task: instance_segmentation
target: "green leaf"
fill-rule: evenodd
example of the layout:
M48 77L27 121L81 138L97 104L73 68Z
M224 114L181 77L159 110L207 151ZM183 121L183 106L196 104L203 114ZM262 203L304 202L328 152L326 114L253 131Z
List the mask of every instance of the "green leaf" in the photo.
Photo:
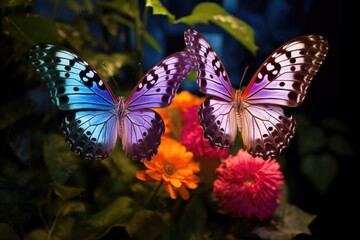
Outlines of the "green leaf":
M260 227L254 230L254 232L259 233L259 236L269 236L268 239L294 239L295 236L302 233L305 234L310 234L310 229L309 231L308 225L314 220L315 216L308 213L304 211L296 206L288 204L289 203L284 203L279 206L275 214L274 219L278 218L278 221L274 221L275 225L275 229L273 226L265 227Z
M129 223L125 227L129 235L132 239L146 239L150 240L154 239L158 239L159 236L162 230L163 225L163 221L160 214L154 211L143 209L137 211L136 212Z
M326 144L326 136L322 129L314 127L308 127L310 128L302 129L297 131L298 135L297 134L298 140L298 150L301 155L307 154L308 153L312 153L319 150L325 146Z
M133 57L132 54L123 54L119 53L107 54L100 53L98 54L93 54L88 56L89 63L96 69L97 69L101 76L107 79L119 73L119 69L125 66L128 66L132 64Z
M22 98L20 98L10 102L6 102L1 105L0 110L0 129L4 129L5 128L26 116L34 112L35 108L35 104L30 100Z
M146 0L146 7L151 7L153 10L153 14L156 15L162 15L167 16L170 23L173 23L175 19L175 16L168 11L162 4L160 1L161 0Z
M206 209L204 201L199 197L193 196L189 201L188 205L186 207L181 220L180 222L179 229L183 229L179 234L181 237L177 239L190 239L191 234L192 235L197 236L201 236L201 235L204 231L207 221L207 209Z
M0 223L0 240L20 240L20 238L9 224L5 223Z
M77 188L65 186L60 184L56 182L52 182L54 183L50 183L50 185L54 190L55 194L63 200L67 200L75 197L78 196L86 190L87 189L81 188Z
M44 142L43 151L45 162L49 170L51 176L54 181L59 183L63 183L67 181L73 173L75 171L78 169L80 164L78 156L71 152L69 145L65 141L63 137L59 135L55 134L49 134Z
M192 26L196 24L207 24L211 22L217 25L222 28L226 31L245 46L251 53L255 54L257 50L257 47L254 41L254 32L252 28L247 24L243 21L231 15L224 10L221 6L216 3L204 2L205 3L200 3L195 7L190 15L175 20L175 23L184 23Z
M25 240L41 240L48 239L48 235L46 231L43 229L34 229L25 236Z
M302 173L308 177L313 184L321 193L325 193L329 186L332 182L336 176L338 171L338 164L336 159L331 155L326 153L319 155L308 155L302 159L301 158L300 166Z
M74 232L78 233L79 232L84 230L80 228L81 229L76 228L77 219L75 217L71 216L67 216L65 217L61 217L58 222L57 222L53 232L52 232L51 236L51 240L55 240L74 239L79 239L74 237ZM50 238L45 238L48 239Z
M131 198L127 197L120 197L116 199L111 203L100 211L93 215L87 220L86 219L85 224L89 226L92 230L94 234L99 238L107 233L112 227L117 226L125 226L133 216L138 209L138 205Z
M23 16L17 16L5 17L3 23L4 33L30 46L42 42L55 42L58 37L56 26L52 20L43 16L37 15L28 14Z
M101 161L101 164L105 166L107 170L111 173L111 177L114 178L120 179L126 182L129 182L134 179L135 174L138 169L135 162L129 159L122 150L118 150L120 151L113 151L112 155L109 157L107 161Z
M84 203L80 201L68 201L58 200L56 203L56 209L55 211L57 216L63 217L69 214L76 212L85 212L86 209Z
M352 147L349 141L342 136L337 134L334 134L330 136L328 144L329 145L329 149L338 154L342 156L351 157L355 155L355 152Z

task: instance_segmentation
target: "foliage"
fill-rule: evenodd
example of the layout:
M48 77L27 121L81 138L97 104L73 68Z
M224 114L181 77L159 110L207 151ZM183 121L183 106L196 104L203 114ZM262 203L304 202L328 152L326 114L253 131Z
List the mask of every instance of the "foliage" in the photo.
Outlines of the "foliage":
M190 15L177 18L158 0L147 0L143 6L136 0L94 1L45 1L52 11L47 16L33 13L32 8L34 3L28 0L3 0L0 4L2 14L1 67L3 90L0 109L0 131L5 136L1 141L0 176L0 239L108 239L212 239L236 238L247 239L289 239L301 233L311 234L307 226L316 217L290 204L286 194L273 218L262 222L231 217L220 208L211 192L215 169L220 159L205 161L201 159L200 187L192 192L189 201L170 199L166 191L161 188L153 198L153 192L158 188L157 183L142 182L135 178L135 173L144 166L127 159L119 146L108 159L98 162L86 162L72 152L60 134L59 128L61 113L56 113L41 80L29 63L28 50L36 43L47 42L69 47L80 53L107 79L123 79L136 68L137 80L143 75L142 66L136 63L142 62L142 54L144 43L159 51L162 46L146 28L146 21L155 15L167 17L169 26L176 27L182 24L190 26L212 23L226 31L252 53L256 53L253 30L243 21L229 14L217 4L212 2L202 2L195 6ZM321 194L326 191L337 174L339 158L354 156L354 151L344 136L348 134L346 126L334 119L325 119L319 123L313 123L304 116L298 115L297 144L301 175L307 178ZM173 136L178 139L179 135L181 113L173 109L169 109L171 121L179 126L174 128ZM120 51L111 52L112 41L118 41ZM121 91L128 92L136 81L125 84ZM279 159L285 172L290 159ZM64 20L58 17L65 9L70 16ZM294 179L290 178L287 188L294 189ZM91 27L94 23L99 35L94 34ZM153 15L148 14L151 8Z

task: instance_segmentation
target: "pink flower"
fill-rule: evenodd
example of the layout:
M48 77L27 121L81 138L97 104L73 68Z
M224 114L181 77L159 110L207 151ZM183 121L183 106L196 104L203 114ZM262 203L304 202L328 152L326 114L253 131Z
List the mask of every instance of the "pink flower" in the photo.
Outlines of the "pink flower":
M230 156L229 158L222 160L220 166L216 169L217 177L214 183L214 192L218 199L221 206L225 208L229 213L235 216L243 216L247 218L255 217L262 220L270 216L277 209L282 191L279 185L284 184L284 177L281 171L279 170L280 166L275 159L268 160L264 160L260 158L255 158L243 150L241 149L236 156Z
M216 148L212 147L204 137L202 128L199 122L199 118L198 113L199 106L195 105L190 107L183 113L182 120L183 126L181 130L181 136L180 141L185 147L186 145L187 150L193 152L195 156L203 157L209 159L219 157L227 157L229 154L229 149L224 149Z

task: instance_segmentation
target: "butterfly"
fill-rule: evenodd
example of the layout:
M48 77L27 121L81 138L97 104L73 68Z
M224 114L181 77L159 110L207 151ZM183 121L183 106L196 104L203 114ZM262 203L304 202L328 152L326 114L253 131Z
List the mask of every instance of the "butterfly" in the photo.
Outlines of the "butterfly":
M161 136L164 132L164 124L160 115L150 108L163 108L170 104L179 86L193 66L187 51L179 51L167 57L148 71L140 80L127 98L123 96L116 97L102 77L86 61L70 50L49 44L38 44L31 49L29 56L31 62L46 83L53 103L61 110L68 112L61 124L61 129L72 150L85 159L94 160L99 160L110 156L119 137L121 139L123 150L128 157L135 161L150 160L157 152L160 142Z
M305 35L297 37L287 42L274 51L259 68L244 91L233 89L228 75L223 64L214 50L206 39L196 30L189 29L184 32L185 44L197 71L197 82L199 89L202 93L210 95L201 105L199 109L200 124L202 125L204 136L213 147L228 148L232 147L236 137L237 131L241 132L244 147L252 156L266 159L278 156L284 148L288 146L289 142L294 137L296 122L294 117L285 107L297 107L302 104L310 84L323 62L328 52L328 44L325 38L316 34Z

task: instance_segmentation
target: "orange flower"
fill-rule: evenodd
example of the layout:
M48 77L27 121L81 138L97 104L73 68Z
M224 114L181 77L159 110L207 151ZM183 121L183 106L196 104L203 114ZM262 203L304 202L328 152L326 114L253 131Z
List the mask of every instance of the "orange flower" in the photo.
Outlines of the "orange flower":
M204 97L202 98L189 92L184 90L177 94L175 96L170 107L178 108L181 112L185 112L188 108L195 105L200 106L200 105L205 99Z
M196 189L200 180L198 176L193 173L200 172L200 164L193 161L193 153L186 151L186 148L178 142L168 137L163 137L156 156L155 155L151 161L144 161L144 165L148 168L145 170L137 171L136 176L139 180L155 182L158 181L162 181L164 187L167 192L169 192L171 199L177 199L176 190L180 193L183 200L188 200L190 196L188 189Z
M171 122L169 114L166 108L158 108L156 109L152 109L155 111L158 113L159 113L163 120L165 126L165 130L164 134L167 135L169 135L170 134L172 130L171 129Z
M173 131L173 125L170 117L169 110L170 108L174 108L178 109L182 113L184 113L189 108L195 105L198 106L205 100L205 98L201 98L185 90L178 93L176 94L170 106L166 108L160 108L152 109L159 113L162 118L164 122L165 128L165 132L163 133L167 136L169 136Z

